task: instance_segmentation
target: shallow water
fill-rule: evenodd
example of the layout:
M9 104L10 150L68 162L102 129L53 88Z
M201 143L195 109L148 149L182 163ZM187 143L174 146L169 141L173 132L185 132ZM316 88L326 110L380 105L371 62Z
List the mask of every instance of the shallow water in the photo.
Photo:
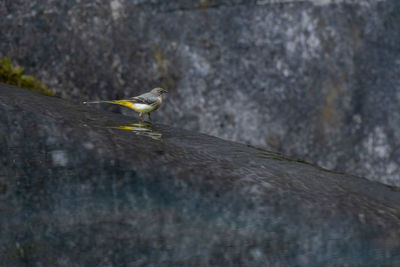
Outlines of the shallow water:
M162 133L156 129L155 125L154 127L151 122L144 121L140 121L137 123L133 123L125 125L115 126L110 126L107 128L115 129L126 130L130 131L135 134L149 137L155 140L161 140L162 136Z

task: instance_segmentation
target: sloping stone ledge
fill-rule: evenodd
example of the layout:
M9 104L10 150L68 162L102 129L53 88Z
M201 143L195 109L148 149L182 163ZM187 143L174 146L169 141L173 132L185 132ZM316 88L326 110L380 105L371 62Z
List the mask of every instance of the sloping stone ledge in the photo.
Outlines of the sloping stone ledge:
M327 171L312 165L263 150L201 134L177 129L155 123L139 123L128 117L74 104L58 98L45 96L0 83L0 266L138 266L147 265L222 266L254 266L333 265L400 264L400 190L361 178Z

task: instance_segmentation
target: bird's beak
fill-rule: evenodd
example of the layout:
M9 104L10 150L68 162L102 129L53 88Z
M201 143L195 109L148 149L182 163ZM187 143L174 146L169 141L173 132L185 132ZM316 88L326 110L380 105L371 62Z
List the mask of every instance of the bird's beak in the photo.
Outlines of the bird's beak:
M168 89L167 91L165 88L163 93L168 93Z

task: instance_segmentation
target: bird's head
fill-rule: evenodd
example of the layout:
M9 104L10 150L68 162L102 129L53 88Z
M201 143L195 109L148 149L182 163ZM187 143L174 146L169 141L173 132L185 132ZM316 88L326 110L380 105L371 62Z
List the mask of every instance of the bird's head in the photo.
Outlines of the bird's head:
M168 91L162 88L158 88L160 87L156 88L155 88L151 90L152 93L158 96L159 96L165 93L168 93Z

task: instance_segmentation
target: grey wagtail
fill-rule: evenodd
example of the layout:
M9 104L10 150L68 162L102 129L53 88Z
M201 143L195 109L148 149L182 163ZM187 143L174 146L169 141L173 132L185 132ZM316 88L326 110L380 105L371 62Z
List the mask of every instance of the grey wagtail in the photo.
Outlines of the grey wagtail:
M169 92L162 88L154 88L149 92L124 100L105 100L97 101L83 102L83 104L102 103L108 103L121 105L130 108L139 113L141 120L143 114L147 114L149 119L151 120L150 113L158 109L162 102L162 94Z

